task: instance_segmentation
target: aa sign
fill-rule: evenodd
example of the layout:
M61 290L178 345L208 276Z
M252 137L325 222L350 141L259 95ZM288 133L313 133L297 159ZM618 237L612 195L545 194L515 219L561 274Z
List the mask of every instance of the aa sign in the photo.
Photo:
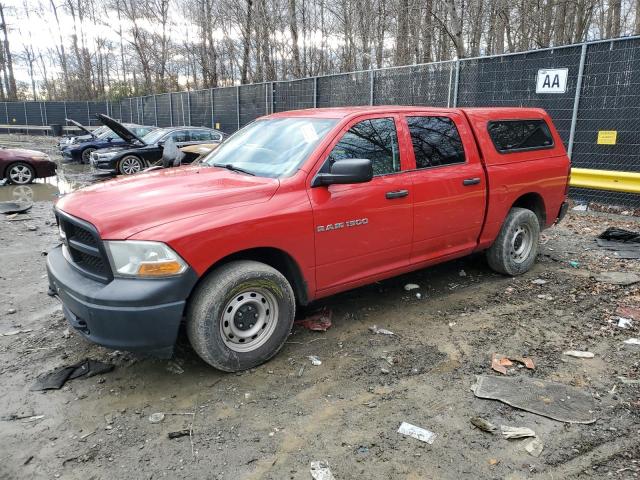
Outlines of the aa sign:
M540 94L549 93L565 93L567 84L568 70L566 67L561 69L542 69L538 70L536 88L536 93Z

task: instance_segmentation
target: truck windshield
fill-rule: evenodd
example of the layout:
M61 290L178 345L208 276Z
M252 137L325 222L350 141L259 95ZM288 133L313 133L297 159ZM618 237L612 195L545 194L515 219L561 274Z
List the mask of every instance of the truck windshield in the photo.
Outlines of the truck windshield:
M235 169L259 176L277 178L288 176L294 173L307 158L320 141L337 123L338 119L325 119L296 117L259 120L248 125L233 135L202 161L204 165Z

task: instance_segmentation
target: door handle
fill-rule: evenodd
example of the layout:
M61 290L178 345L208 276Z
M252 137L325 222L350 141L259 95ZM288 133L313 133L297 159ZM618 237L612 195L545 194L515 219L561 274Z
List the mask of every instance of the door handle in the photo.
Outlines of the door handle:
M385 195L387 199L391 199L402 198L408 196L409 192L408 190L398 190L396 191L392 191L388 192L387 191Z
M466 179L463 180L463 185L466 186L476 185L480 183L481 179L478 177L474 178Z

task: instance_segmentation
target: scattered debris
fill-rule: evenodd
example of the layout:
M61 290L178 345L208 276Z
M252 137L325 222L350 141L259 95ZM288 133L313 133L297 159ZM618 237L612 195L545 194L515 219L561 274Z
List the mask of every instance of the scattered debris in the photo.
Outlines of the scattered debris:
M577 388L558 383L525 376L511 377L489 376L477 376L476 384L472 388L476 397L501 401L513 407L563 422L588 424L596 421L595 412L595 404L591 395Z
M508 439L513 439L531 437L535 437L535 433L532 429L525 427L514 427L502 425L501 427L501 432L504 437Z
M535 369L534 363L532 359L527 357L507 356L501 354L493 353L491 363L491 368L496 371L505 375L507 374L506 367L512 366L514 361L522 364L528 369Z
M168 432L168 435L167 433L169 439L173 439L180 438L186 436L190 436L190 430L188 429L178 430L180 431Z
M547 280L542 279L538 278L531 281L532 284L539 285L543 285L547 283L548 283Z
M536 437L525 445L525 449L528 453L536 458L540 456L544 448L544 443L540 439Z
M640 234L627 230L611 227L610 227L597 237L596 242L602 248L616 252L615 253L616 257L626 259L635 259L640 258Z
M169 361L166 368L167 371L179 375L184 373L184 370L181 365L174 361Z
M616 310L616 314L620 316L625 318L629 318L633 320L640 321L640 308L626 307L621 306Z
M630 338L626 340L623 343L630 345L640 345L640 339L638 338Z
M620 317L618 317L618 322L617 326L620 328L625 329L631 328L633 323L632 319L628 318Z
M411 283L409 283L404 286L404 290L407 291L416 290L414 289L419 289L420 287L419 285Z
M19 334L28 333L34 331L31 329L18 329L14 330L8 331L2 334L2 336L11 336Z
M332 473L329 466L328 462L325 460L321 461L312 461L310 465L310 472L313 480L336 480Z
M303 327L313 331L320 331L324 332L328 330L332 325L332 311L328 309L324 308L319 311L313 314L302 320L296 321L295 324Z
M31 416L24 419L23 422L26 423L32 422L40 420L44 418L44 415L33 415L35 416Z
M594 358L594 353L586 351L569 350L564 352L563 351L563 355L569 356L577 358L582 358L587 359Z
M588 209L588 204L578 204L571 209L574 211L587 211Z
M402 422L397 432L408 436L429 444L433 444L436 434L430 431L410 424L406 422Z
M481 430L486 432L493 433L497 431L497 426L484 419L480 417L472 417L470 420L473 425Z
M640 275L634 273L628 272L602 272L595 276L595 280L599 282L617 285L628 286L640 282Z
M165 414L161 412L155 412L157 413L152 413L149 417L149 422L154 424L159 423L163 421L165 417Z
M311 361L312 365L316 366L320 366L322 363L322 361L316 356L311 355L311 356L306 357Z
M379 328L375 325L372 326L368 329L375 334L387 335L391 336L395 335L394 333L389 330L383 328Z
M34 225L28 225L27 228L28 231L37 231L38 229L38 227Z
M570 261L569 264L572 268L579 268L580 265L578 261Z
M640 384L640 379L631 379L624 377L620 376L616 377L624 384L629 385L635 385Z
M466 277L467 275L465 271L466 270L461 269L458 274L459 274L460 277Z
M14 314L18 311L14 308L9 308L6 313L9 315Z
M0 202L0 213L7 214L20 213L24 213L31 209L33 205L32 203L15 202L9 201Z
M109 372L114 369L114 365L108 364L96 360L86 359L69 366L63 367L46 374L39 377L31 388L32 391L38 391L54 389L60 389L67 381L82 377L88 378L97 375Z
M498 464L499 462L499 460L495 458L491 458L489 459L488 460L488 464L492 466L494 466Z
M45 416L43 415L39 415L29 414L25 415L17 414L8 414L10 415L6 415L0 416L0 420L3 421L11 421L20 420L31 421L43 418Z

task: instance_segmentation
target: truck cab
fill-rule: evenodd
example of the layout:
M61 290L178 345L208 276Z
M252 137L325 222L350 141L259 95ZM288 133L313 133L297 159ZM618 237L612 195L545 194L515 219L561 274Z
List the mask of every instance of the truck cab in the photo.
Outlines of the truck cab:
M544 110L513 108L457 109L382 106L320 109L285 112L263 117L233 135L197 165L146 173L89 187L61 199L55 208L64 244L47 255L51 294L61 297L67 319L85 338L110 347L171 355L180 322L186 320L188 337L197 353L212 366L227 371L245 370L268 360L282 347L291 329L297 306L349 289L479 251L486 251L489 267L505 275L519 275L531 268L537 254L539 232L557 222L565 213L570 163L554 125Z

